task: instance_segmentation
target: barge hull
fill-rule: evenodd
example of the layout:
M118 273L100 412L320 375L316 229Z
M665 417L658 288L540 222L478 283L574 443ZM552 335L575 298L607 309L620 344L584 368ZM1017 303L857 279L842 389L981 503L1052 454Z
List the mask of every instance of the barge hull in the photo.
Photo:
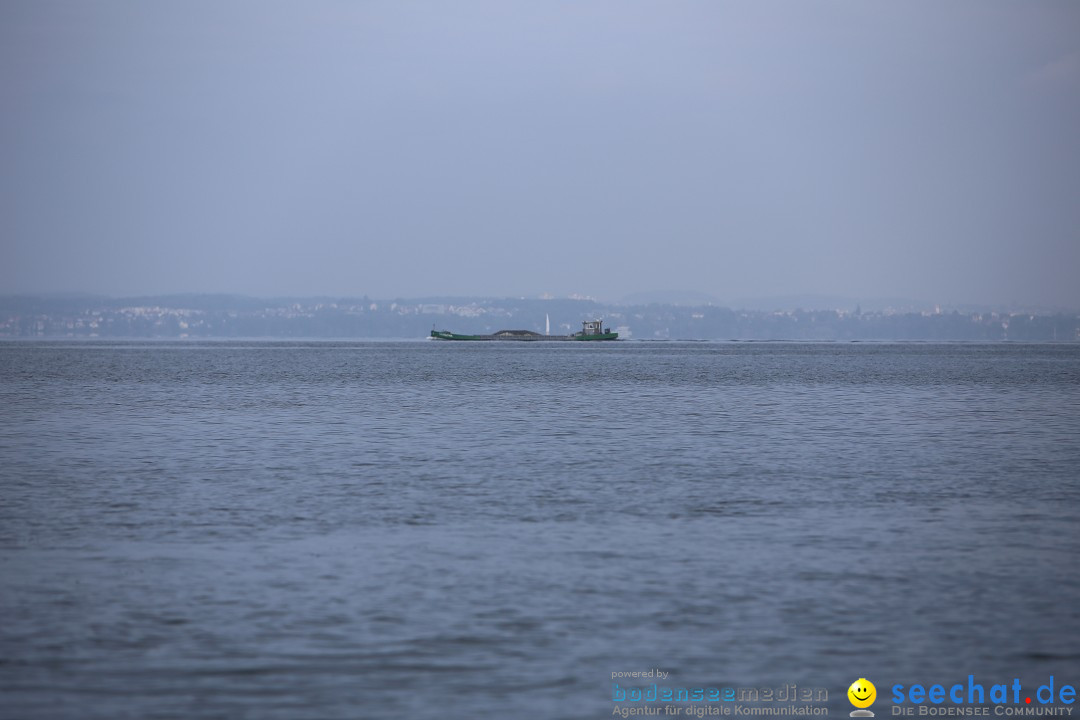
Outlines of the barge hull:
M445 331L432 330L430 336L434 339L460 341L533 342L560 341L609 341L618 339L618 333L610 332L593 335L565 335L559 336L533 335L501 335L497 334L485 335L460 335Z

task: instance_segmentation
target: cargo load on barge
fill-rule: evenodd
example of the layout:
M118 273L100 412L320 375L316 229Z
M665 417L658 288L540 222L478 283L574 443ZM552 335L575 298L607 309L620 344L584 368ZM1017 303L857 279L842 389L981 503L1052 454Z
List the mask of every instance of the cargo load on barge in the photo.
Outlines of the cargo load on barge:
M547 335L527 330L503 330L487 335L473 335L457 334L447 331L431 330L431 338L443 340L472 341L593 341L618 340L618 333L604 328L602 320L589 320L584 322L582 331L568 335Z

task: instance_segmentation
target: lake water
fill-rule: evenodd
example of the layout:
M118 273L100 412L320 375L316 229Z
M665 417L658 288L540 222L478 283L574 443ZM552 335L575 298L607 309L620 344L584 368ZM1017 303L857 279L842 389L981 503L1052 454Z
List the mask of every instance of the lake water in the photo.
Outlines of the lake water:
M826 687L832 716L847 717L846 686L860 676L874 680L883 699L893 683L1010 682L1080 681L1080 345L550 343L8 343L0 351L0 718L600 718L612 715L612 673L660 668L672 685Z

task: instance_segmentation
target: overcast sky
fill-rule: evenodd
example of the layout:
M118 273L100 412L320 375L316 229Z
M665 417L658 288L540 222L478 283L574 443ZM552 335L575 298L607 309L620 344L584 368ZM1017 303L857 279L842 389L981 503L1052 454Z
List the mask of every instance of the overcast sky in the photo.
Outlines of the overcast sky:
M1080 308L1080 2L726 2L630 1L142 2L5 0L0 9L0 293L86 291L117 295L190 291L277 295L587 295L611 301L641 290L694 290L723 299L800 294L910 298L939 303L1022 303Z

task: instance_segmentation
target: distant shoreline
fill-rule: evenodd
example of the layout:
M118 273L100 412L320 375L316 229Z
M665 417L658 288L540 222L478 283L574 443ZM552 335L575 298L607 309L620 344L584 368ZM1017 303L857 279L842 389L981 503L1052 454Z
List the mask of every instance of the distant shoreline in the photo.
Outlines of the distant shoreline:
M133 298L0 296L0 339L224 340L331 341L426 339L433 328L464 334L489 334L507 329L544 332L550 316L552 334L565 334L579 328L582 319L601 318L625 341L808 342L1001 342L1080 343L1080 312L1043 313L1003 311L841 309L772 311L735 309L712 305L619 305L577 299L401 299L386 301L368 299L290 298L266 300L237 296L207 295L176 295Z

